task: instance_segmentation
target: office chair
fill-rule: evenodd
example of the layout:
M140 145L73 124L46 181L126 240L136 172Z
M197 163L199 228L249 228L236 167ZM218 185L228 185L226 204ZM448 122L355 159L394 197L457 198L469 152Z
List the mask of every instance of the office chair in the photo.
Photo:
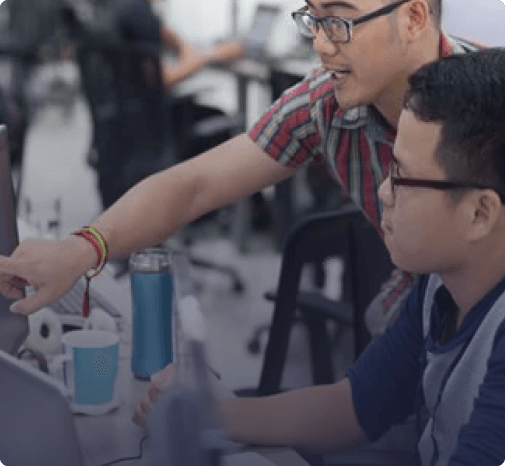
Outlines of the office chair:
M287 237L283 252L278 288L275 294L267 293L267 298L276 300L259 384L255 395L262 396L277 393L280 389L282 374L285 363L291 327L297 312L308 328L310 344L313 381L315 385L334 382L332 358L333 345L326 326L327 321L337 322L337 340L344 330L353 327L355 358L359 355L368 343L370 338L364 323L364 314L368 304L378 292L382 283L389 277L393 267L382 239L360 210L351 203L346 203L338 211L313 214L299 222ZM341 257L344 264L342 300L338 301L331 300L316 292L305 292L299 290L302 269L305 264L322 261L333 256Z
M93 123L93 151L96 155L93 165L98 174L98 186L104 208L108 207L131 187L148 176L177 163L192 155L191 151L200 149L206 144L208 148L224 141L244 126L242 119L224 115L220 112L209 112L192 126L186 122L195 120L193 115L189 115L184 100L175 99L165 91L161 78L160 49L149 43L124 43L115 34L110 22L110 34L90 28L79 16L79 12L70 5L62 9L62 16L72 38L76 60L80 70L82 87L89 104ZM232 267L216 264L197 257L191 259L195 265L217 271L230 276L233 281L233 291L241 292L245 286L238 273Z

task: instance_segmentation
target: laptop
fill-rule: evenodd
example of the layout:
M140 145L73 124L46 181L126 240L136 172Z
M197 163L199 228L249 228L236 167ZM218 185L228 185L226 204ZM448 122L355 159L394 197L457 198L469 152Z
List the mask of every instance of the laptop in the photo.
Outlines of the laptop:
M0 125L0 254L8 256L13 252L18 243L18 235L13 185L11 177L10 156L8 141L7 129L5 125ZM28 320L26 316L16 315L10 312L9 307L13 301L7 299L0 295L0 349L14 355L28 335Z
M48 375L5 352L0 350L0 463L9 466L82 466L83 462L71 411L61 385Z
M273 30L274 25L281 11L279 6L264 4L259 3L256 8L251 25L248 31L242 39L244 45L246 57L251 58L260 58L263 56L267 55L267 51L269 40Z
M9 308L12 301L0 296L0 462L8 466L53 466L57 465L80 466L79 452L70 410L61 388L52 378L14 357L28 334L28 320L26 316L16 315L10 312ZM15 204L11 176L7 128L1 124L0 129L0 255L10 255L18 244L18 235Z
M220 38L217 42L218 43L228 40L240 40L244 48L244 58L254 60L269 56L268 50L271 44L270 40L276 23L282 11L281 6L259 3L256 7L249 27L245 33L240 32L225 36Z

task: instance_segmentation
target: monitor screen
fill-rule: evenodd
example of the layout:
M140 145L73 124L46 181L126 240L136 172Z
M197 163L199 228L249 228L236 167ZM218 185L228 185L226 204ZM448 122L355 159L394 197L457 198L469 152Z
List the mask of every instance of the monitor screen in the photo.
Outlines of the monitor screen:
M18 243L18 236L14 195L11 175L10 158L8 143L7 130L4 125L0 125L0 254L8 256L13 252ZM10 312L9 308L12 301L7 299L0 295L0 349L11 354L15 354L25 339L28 333L28 320L26 316L17 315Z
M246 35L244 42L247 54L253 54L263 52L265 49L273 28L275 21L280 13L280 8L274 5L257 4L253 20L251 26Z

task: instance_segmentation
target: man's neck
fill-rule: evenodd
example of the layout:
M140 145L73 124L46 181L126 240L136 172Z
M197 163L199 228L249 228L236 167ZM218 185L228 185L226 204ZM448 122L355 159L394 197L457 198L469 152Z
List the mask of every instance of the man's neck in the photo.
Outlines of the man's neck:
M409 52L409 61L403 73L399 73L373 104L376 108L384 117L392 127L396 129L403 106L403 101L405 93L408 87L408 77L424 65L440 58L441 51L440 38L440 31L427 32L425 39L421 42L415 44Z
M496 251L496 253L486 254L480 254L489 260L482 260L468 261L469 265L465 268L456 272L440 274L441 278L454 300L458 307L458 328L466 316L477 303L505 277L505 251L500 252Z

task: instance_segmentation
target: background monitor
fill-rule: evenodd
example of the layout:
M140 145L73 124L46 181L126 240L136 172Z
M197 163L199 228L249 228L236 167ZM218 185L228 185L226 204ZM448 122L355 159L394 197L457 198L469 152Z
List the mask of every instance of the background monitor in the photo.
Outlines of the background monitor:
M13 187L11 175L10 156L8 142L7 129L4 125L0 125L0 254L7 256L13 252L18 243L18 235L15 204ZM28 320L26 316L17 315L10 312L9 307L13 301L7 299L0 295L0 349L11 354L15 354L25 339L28 333Z

